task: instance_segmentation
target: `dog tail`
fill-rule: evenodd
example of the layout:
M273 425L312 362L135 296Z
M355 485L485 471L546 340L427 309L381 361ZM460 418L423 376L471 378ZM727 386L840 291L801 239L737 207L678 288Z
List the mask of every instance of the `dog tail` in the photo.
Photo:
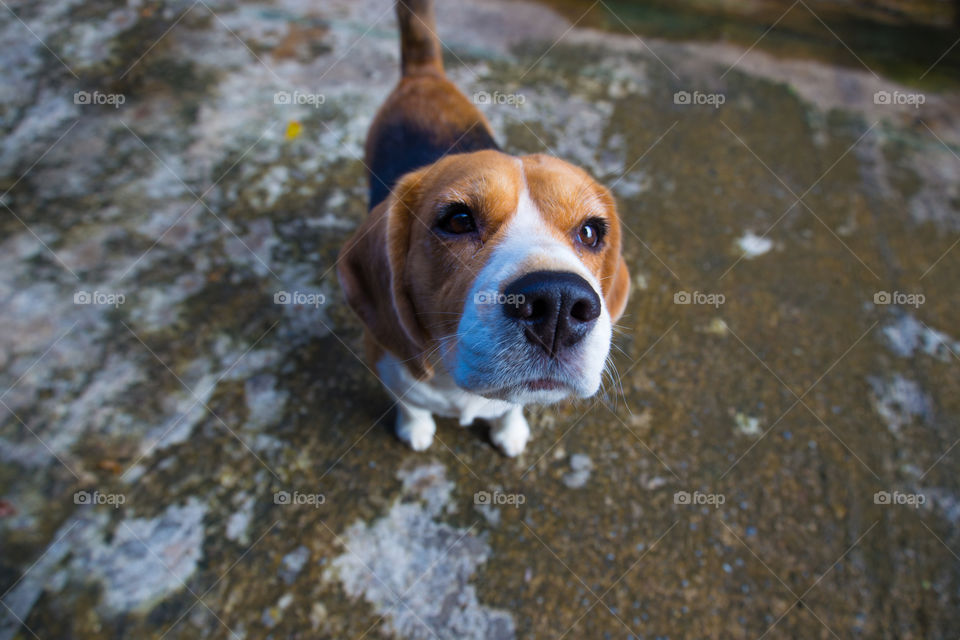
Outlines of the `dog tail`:
M401 36L401 71L404 76L423 73L443 73L442 50L436 31L434 0L398 0L396 6Z

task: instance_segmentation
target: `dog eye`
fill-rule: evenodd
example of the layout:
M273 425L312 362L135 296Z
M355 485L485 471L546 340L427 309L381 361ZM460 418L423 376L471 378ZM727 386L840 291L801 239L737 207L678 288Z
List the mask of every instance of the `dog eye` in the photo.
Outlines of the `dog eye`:
M606 222L600 219L592 219L585 222L580 228L578 235L579 242L585 246L591 248L595 248L599 247L606 233Z
M443 232L455 235L460 235L476 231L477 227L472 213L470 209L466 204L460 203L453 203L445 207L441 216L436 223L436 228Z

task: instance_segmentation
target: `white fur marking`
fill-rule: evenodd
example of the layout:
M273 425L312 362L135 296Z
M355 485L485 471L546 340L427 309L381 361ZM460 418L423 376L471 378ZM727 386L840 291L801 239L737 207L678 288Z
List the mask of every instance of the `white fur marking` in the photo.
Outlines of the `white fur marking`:
M521 407L517 406L502 417L493 422L491 433L491 439L501 450L507 456L514 457L522 453L530 437L530 430Z

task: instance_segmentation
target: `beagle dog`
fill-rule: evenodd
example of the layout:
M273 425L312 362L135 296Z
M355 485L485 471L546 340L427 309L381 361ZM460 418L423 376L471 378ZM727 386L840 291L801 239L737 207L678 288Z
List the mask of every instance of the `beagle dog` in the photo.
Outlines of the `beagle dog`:
M612 326L624 311L630 287L630 275L621 254L620 224L612 194L579 168L545 154L514 156L501 152L484 117L444 75L432 0L401 0L396 4L401 34L402 78L377 114L366 139L365 162L369 170L370 215L342 248L337 273L348 303L364 323L367 357L398 406L396 434L418 452L429 447L435 434L434 415L456 417L464 427L479 418L491 424L491 439L508 457L522 453L531 433L522 411L523 405L554 403L569 397L589 397L598 391L611 344Z

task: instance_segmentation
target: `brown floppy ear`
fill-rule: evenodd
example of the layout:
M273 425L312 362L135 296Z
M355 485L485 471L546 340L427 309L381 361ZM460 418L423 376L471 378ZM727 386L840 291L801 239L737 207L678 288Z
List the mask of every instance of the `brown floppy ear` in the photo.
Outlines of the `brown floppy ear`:
M360 226L341 251L337 270L339 279L349 305L360 318L374 341L404 362L416 377L422 379L432 376L433 370L426 358L426 334L417 321L405 282L404 273L410 238L410 225L415 224L414 215L422 190L422 171L404 176L385 201L373 209L364 223Z
M611 211L615 221L611 240L617 249L616 253L606 256L604 267L604 284L609 280L609 286L605 287L604 300L614 324L624 312L629 295L631 275L622 254L622 250L620 245L621 229L615 200L611 192L604 186L597 184L598 194L606 207Z
M630 275L629 270L623 257L618 255L618 264L615 270L612 283L605 296L605 300L611 317L611 321L615 323L622 315L625 309L629 294L630 286Z

